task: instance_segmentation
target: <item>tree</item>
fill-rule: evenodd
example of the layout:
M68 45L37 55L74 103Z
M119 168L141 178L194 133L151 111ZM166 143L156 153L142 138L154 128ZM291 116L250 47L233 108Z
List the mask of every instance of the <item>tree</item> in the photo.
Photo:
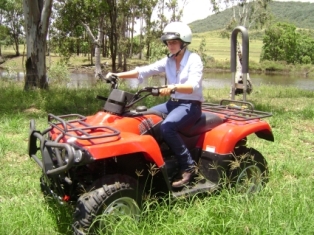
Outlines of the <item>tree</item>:
M222 36L229 38L230 32L237 26L243 26L248 29L253 28L261 28L272 18L267 8L269 4L272 0L210 0L212 6L212 10L217 13L224 9L228 8L232 8L233 14L232 14L229 22L226 26L224 31L221 32Z
M52 0L23 0L23 6L25 23L26 39L27 44L26 67L26 76L24 90L28 90L37 87L43 89L49 88L48 87L46 72L46 60L45 56L46 50L46 45L47 35L52 6Z
M1 23L2 24L6 26L8 30L8 35L10 40L9 42L11 46L12 44L15 51L17 57L20 55L19 48L20 40L20 36L23 35L22 24L23 26L23 13L22 0L3 0L0 6L2 18Z
M9 43L9 29L5 26L4 25L0 25L0 57L2 54L2 50L1 52L2 45L8 45Z
M265 35L263 39L263 44L261 56L261 60L284 61L288 63L310 64L314 62L314 38L309 33L309 32L304 30L298 31L297 30L295 25L287 23L278 22L272 25L265 30Z
M101 51L104 35L105 16L108 10L107 2L103 1L71 1L73 6L74 4L75 12L80 16L79 23L84 26L86 31L90 38L94 46L95 50L94 55L95 53L95 74L96 76L101 73ZM97 38L90 28L98 28L97 33ZM93 12L93 14L89 13Z
M296 62L300 64L314 64L314 37L306 30L302 30L298 33L301 35L297 38L296 57Z
M262 49L261 60L285 61L289 63L294 63L295 59L295 54L297 46L297 41L298 35L296 32L296 28L294 25L286 23L280 23L280 22L273 25L265 30L265 35L263 39L263 45Z

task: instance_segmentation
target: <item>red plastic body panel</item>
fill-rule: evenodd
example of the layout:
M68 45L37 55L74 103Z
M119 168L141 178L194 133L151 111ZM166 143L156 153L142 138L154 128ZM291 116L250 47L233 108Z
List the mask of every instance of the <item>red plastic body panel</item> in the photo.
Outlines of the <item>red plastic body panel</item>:
M225 154L232 153L237 142L251 134L258 132L263 131L272 136L271 126L266 122L261 120L251 120L246 122L232 121L228 121L206 133L205 133L203 142L202 149L206 151L210 151L214 152L218 154Z
M155 115L149 115L134 117L123 117L108 113L104 112L99 112L95 114L95 115L87 117L86 123L90 124L91 125L100 125L109 126L113 128L115 128L121 132L130 132L136 134L140 134L146 130L145 126L150 125L155 125L161 121L162 121L162 118Z
M126 132L122 132L121 137L118 141L114 141L109 143L105 143L93 145L85 147L93 156L96 159L100 159L123 155L128 154L136 153L140 152L144 154L146 158L147 158L154 162L159 167L164 166L164 161L161 154L159 147L157 143L153 137L149 135L138 135ZM133 160L130 158L131 162Z
M162 121L162 118L155 115L149 115L134 117L123 117L105 112L99 112L92 116L88 116L84 122L91 126L108 126L111 128L116 129L119 133L115 135L103 138L80 139L66 135L61 138L59 142L75 142L75 144L85 148L91 153L94 159L101 159L140 152L144 154L144 156L154 162L159 167L163 166L164 162L157 142L151 135L140 135L148 129ZM99 128L91 129L86 131L92 136L98 136L106 134L111 134L110 130ZM58 129L53 128L50 132L52 139L56 139L61 133ZM82 133L74 131L66 132L74 136L82 136ZM72 122L71 124L78 128L84 127L80 123Z

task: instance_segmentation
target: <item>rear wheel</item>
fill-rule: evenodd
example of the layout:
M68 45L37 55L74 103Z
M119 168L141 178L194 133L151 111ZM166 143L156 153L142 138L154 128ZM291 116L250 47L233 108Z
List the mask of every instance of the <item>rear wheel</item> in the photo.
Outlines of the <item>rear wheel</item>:
M265 159L262 154L258 151L252 148L242 147L235 149L235 160L231 162L230 167L231 171L230 172L230 179L232 186L234 186L236 192L246 194L259 192L262 188L268 181L268 172L267 163Z
M128 216L133 217L136 221L139 217L141 212L140 208L142 199L141 192L137 187L136 181L127 176L119 175L115 175L108 178L104 178L94 184L95 186L101 184L102 186L82 195L78 200L75 212L74 213L74 222L73 226L74 230L74 234L93 234L99 231L104 231L107 227L105 222L114 222L114 220L120 220L122 216Z

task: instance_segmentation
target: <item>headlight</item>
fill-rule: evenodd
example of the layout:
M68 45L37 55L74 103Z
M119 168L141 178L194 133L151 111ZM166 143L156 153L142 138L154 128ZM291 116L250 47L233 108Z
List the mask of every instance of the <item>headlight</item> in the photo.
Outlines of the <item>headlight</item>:
M74 161L78 163L79 162L83 159L82 158L83 154L81 150L75 150L74 148Z
M77 163L81 161L82 160L83 152L80 150L76 150L73 146L72 149L74 156L74 161ZM67 163L68 163L68 154L66 150L64 149L62 149L61 154L61 156L64 162Z

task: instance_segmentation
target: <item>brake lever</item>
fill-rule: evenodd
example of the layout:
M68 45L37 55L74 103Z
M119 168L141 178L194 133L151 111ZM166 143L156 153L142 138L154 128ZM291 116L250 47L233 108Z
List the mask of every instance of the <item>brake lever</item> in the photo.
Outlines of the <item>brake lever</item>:
M161 87L153 86L155 87L146 87L142 88L145 90L142 92L150 92L152 96L159 96Z

